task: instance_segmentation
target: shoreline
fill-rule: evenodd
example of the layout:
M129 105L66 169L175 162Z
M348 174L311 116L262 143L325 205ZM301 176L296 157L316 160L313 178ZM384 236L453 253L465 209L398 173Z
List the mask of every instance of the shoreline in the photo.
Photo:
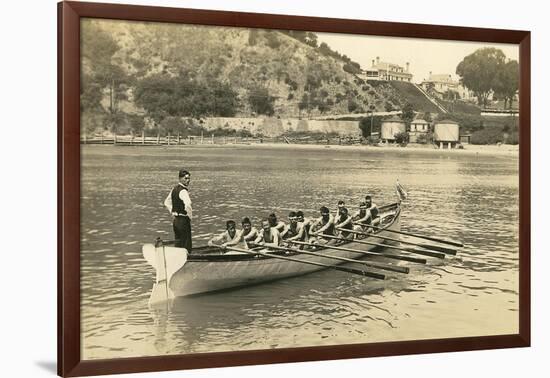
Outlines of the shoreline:
M142 144L130 145L96 144L81 144L81 146L129 147L139 147L173 149L202 148L222 148L255 149L262 148L271 149L290 150L329 151L384 152L407 153L413 153L415 152L428 154L463 155L504 156L514 157L519 158L519 145L465 145L464 149L439 149L422 145L409 145L406 147L402 147L394 145L380 146L356 145L332 145L310 144L263 143L243 143L231 144L222 144L162 145L140 145Z

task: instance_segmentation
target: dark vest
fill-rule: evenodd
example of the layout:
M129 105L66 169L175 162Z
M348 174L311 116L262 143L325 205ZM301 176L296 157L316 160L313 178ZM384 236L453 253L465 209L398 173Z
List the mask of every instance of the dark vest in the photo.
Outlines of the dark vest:
M184 202L181 200L179 195L182 190L187 190L186 188L181 185L178 184L173 188L171 196L172 202L172 212L177 212L175 213L187 215Z

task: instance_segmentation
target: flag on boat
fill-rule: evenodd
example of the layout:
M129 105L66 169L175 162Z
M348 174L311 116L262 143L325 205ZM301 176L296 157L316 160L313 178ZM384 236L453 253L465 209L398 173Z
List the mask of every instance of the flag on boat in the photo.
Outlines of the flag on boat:
M396 180L396 191L398 198L399 196L400 201L403 201L407 199L408 195L408 193L407 192L399 182L399 180Z

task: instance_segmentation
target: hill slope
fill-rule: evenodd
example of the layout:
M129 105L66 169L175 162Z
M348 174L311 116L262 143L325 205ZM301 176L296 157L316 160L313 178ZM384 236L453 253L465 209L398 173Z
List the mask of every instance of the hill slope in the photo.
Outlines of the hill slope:
M128 112L137 111L138 107L133 104L132 90L138 81L153 75L166 75L173 77L186 73L195 82L207 82L212 80L229 85L237 94L240 102L235 116L252 116L257 115L250 103L251 93L259 88L266 91L273 102L274 116L291 117L310 115L350 113L361 113L371 108L377 111L400 108L400 103L395 95L370 85L345 69L346 62L324 53L322 49L301 42L285 33L271 30L125 22L106 20L85 20L82 25L83 73L89 76L89 80L83 84L94 85L98 65L108 64L130 76L126 98L121 99L119 105ZM115 51L112 57L106 57L110 62L100 62L98 56L106 49L105 44L112 47ZM104 89L103 104L105 108L107 94Z

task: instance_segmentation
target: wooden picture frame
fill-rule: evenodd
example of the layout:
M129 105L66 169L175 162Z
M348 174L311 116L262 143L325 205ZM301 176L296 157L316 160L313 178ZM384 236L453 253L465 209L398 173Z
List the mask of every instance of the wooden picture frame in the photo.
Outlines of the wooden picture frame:
M58 6L58 375L63 376L74 376L125 373L260 364L337 359L519 347L530 346L530 58L530 31L520 31L338 19L155 7L75 2L60 2ZM80 152L80 19L84 17L125 20L309 31L344 33L393 37L402 37L518 44L520 53L520 83L519 96L520 112L519 179L520 206L519 217L519 333L506 335L411 341L246 351L99 360L82 360L80 353Z

